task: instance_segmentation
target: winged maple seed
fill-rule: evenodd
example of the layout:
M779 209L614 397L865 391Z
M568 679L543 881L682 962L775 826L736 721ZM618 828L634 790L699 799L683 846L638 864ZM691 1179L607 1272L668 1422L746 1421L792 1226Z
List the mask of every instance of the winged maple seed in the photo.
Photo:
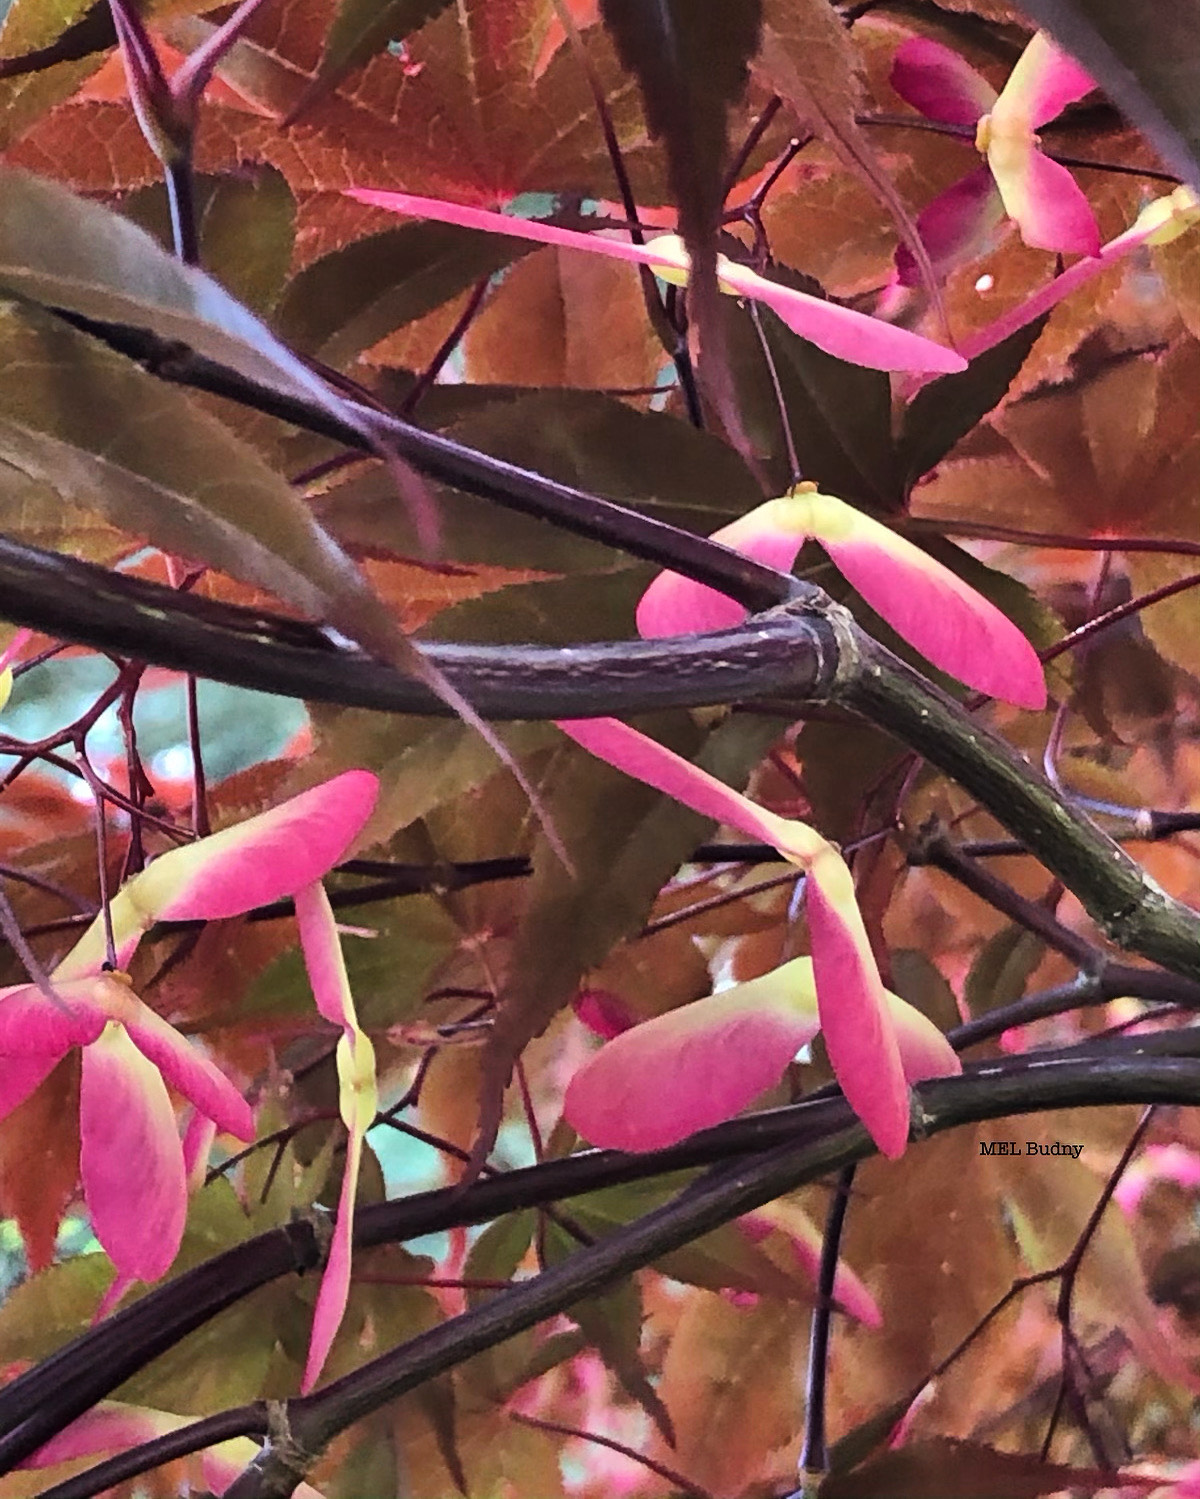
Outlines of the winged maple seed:
M989 248L1007 214L1027 244L1038 248L1096 256L1100 249L1099 231L1091 206L1067 169L1043 153L1036 131L1094 88L1093 79L1042 32L1035 33L999 94L953 50L927 37L912 37L897 50L891 74L892 88L928 118L946 124L976 127L975 145L987 163L936 198L918 218L918 229L936 267L946 269ZM897 273L903 285L916 285L919 279L916 263L905 245L896 254Z
M907 330L781 285L722 255L718 259L718 281L725 293L766 303L792 330L834 356L870 368L892 371L959 373L967 366L959 353ZM685 284L691 266L682 241L675 235L661 235L644 245L561 228L542 222L412 194L354 187L345 194L359 202L403 214L599 255L647 266L667 279Z
M712 538L754 559L786 571L792 567L804 541L817 540L864 600L904 638L939 668L977 690L1028 708L1041 709L1047 700L1044 673L1037 654L1023 634L1003 613L940 563L894 531L837 498L819 493L813 484L802 484L717 531ZM637 625L644 638L727 628L746 618L746 610L720 593L674 573L664 572L655 579L638 604Z
M884 989L856 899L852 877L839 851L809 826L772 813L638 731L612 718L559 721L559 728L591 753L696 811L773 846L806 874L806 906L813 954L755 981L633 1028L611 1042L569 1084L566 1117L591 1143L629 1149L652 1149L731 1116L775 1081L795 1054L820 1028L842 1091L883 1153L896 1158L905 1151L909 1128L909 1083L960 1071L959 1059L934 1025Z
M320 1013L344 1029L338 1052L342 1110L350 1135L342 1208L318 1303L306 1387L316 1378L345 1307L355 1183L365 1129L374 1117L374 1069L371 1043L357 1025L332 914L320 882L359 834L376 801L378 780L366 771L350 770L238 825L163 854L121 888L51 975L55 993L48 998L35 983L0 990L0 1117L6 1116L38 1088L72 1047L83 1051L80 1096L80 1176L94 1231L118 1272L105 1304L112 1304L133 1280L156 1280L168 1271L180 1247L187 1210L188 1168L167 1084L220 1130L246 1141L254 1134L253 1114L244 1098L217 1066L138 996L125 970L145 933L159 920L225 920L284 897L295 897L304 954ZM119 968L109 968L110 949Z

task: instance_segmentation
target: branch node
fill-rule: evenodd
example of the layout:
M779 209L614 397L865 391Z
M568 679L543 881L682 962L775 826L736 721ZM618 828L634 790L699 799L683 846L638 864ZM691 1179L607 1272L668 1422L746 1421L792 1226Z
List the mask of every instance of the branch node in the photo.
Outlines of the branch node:
M910 1090L910 1115L909 1136L910 1142L919 1141L930 1137L933 1132L936 1121L934 1116L927 1112L922 1103L920 1095L914 1090Z
M287 1400L268 1400L266 1404L268 1428L268 1443L280 1463L303 1475L312 1459L311 1455L293 1435L291 1426L289 1406Z
M297 1254L296 1271L302 1275L312 1269L323 1269L327 1262L334 1238L334 1220L329 1211L314 1203L310 1209L294 1209L289 1227L306 1228L309 1232L316 1253Z
M833 671L820 701L836 701L845 684L854 681L864 669L860 642L862 637L852 614L846 607L830 599L825 599L815 611L829 622L836 644L836 658Z

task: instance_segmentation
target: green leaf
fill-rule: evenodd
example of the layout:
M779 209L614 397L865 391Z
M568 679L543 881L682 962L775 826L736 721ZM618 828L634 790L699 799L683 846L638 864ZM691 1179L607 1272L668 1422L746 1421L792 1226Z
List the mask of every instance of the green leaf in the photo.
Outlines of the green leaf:
M982 1444L945 1438L910 1444L877 1458L849 1474L833 1474L822 1482L817 1492L820 1499L1036 1499L1068 1489L1080 1494L1091 1494L1119 1485L1112 1472L1047 1463L1032 1455L1003 1453Z
M494 752L461 724L315 704L310 711L319 744L312 765L313 776L331 776L353 766L375 770L383 785L369 828L371 838L387 839L439 808L479 788L501 769ZM524 723L498 727L497 732L514 755L527 756L558 742L558 733L550 724ZM409 902L410 917L421 909ZM488 853L504 852L502 843Z
M77 24L82 16L92 14L99 8L88 4L88 0L10 0L4 7L2 25L0 29L0 52L5 58L18 56L47 46L63 35L67 29Z
M528 242L431 222L408 225L357 240L308 265L288 286L273 323L287 344L341 368L388 334L450 300L465 288L531 252L535 247Z
M774 1261L731 1221L655 1261L653 1269L678 1281L710 1291L732 1290L810 1305L814 1299L813 1282L800 1270L793 1274ZM572 1221L597 1238L617 1231L660 1206L681 1189L684 1179L673 1177L603 1189L572 1200L569 1211Z
M963 373L936 378L923 387L905 409L902 416L898 444L899 469L906 492L921 477L932 469L1003 397L1047 323L1048 314L1014 332L1000 344L973 359Z
M323 532L285 481L181 390L158 381L130 361L36 307L11 303L0 309L0 360L13 376L0 385L0 457L72 503L100 510L120 528L169 552L206 563L238 579L263 588L312 617L337 624L348 634L360 636L365 626L381 636L395 626L352 563Z
M345 920L366 919L377 935L370 940L345 937L342 945L358 1010L364 1025L401 1026L418 1015L433 974L455 950L462 933L435 897L422 895L373 905L356 918L349 907ZM312 1017L312 999L299 950L291 950L271 964L238 1007L237 1021L287 1018L306 1020Z
M31 1362L43 1358L92 1323L103 1295L114 1277L111 1263L103 1253L93 1253L52 1265L8 1291L0 1311L0 1358L6 1364Z
M1123 0L1022 0L1022 8L1082 64L1122 113L1147 136L1168 168L1200 191L1200 96L1195 85L1200 72L1200 0L1178 0L1154 10L1152 23L1146 11Z
M347 421L349 408L250 312L204 272L182 264L149 235L117 213L26 172L0 166L0 287L52 308L61 308L92 319L147 329L165 339L181 341L200 354L282 394L312 402Z
M942 973L925 953L914 949L895 949L889 955L892 990L929 1019L944 1032L958 1025L960 1017L953 990Z
M98 55L84 59L36 70L9 78L3 77L4 59L0 57L0 149L8 150L57 106L70 99L99 67L102 60Z
M199 217L202 262L210 274L248 306L264 314L280 297L291 258L295 231L296 203L284 177L273 168L264 167L217 179Z
M292 255L296 204L285 178L272 167L246 165L236 175L216 176L197 175L192 186L200 235L200 262L206 272L249 306L262 313L270 309L280 296ZM121 214L155 236L164 249L172 250L171 214L165 185L156 183L128 194L120 201Z
M964 999L969 1016L976 1017L1012 1003L1023 996L1029 981L1045 954L1045 944L1032 933L1012 923L989 938L974 961L965 982Z
M901 502L891 427L891 388L888 374L838 360L795 334L769 309L761 308L758 313L781 388L801 479L815 481L822 490L876 513L896 511ZM800 279L777 269L773 277L786 285L799 285Z
M526 1209L511 1213L493 1221L478 1237L471 1246L464 1265L463 1276L469 1280L511 1280L529 1249L538 1216L534 1209ZM478 1304L493 1295L493 1291L468 1289L467 1296L470 1304Z

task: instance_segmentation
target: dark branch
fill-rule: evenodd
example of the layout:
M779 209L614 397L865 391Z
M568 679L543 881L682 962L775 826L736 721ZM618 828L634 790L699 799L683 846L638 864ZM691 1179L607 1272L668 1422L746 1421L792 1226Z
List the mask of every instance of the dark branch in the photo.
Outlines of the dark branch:
M234 1246L160 1287L68 1343L0 1391L0 1472L7 1471L56 1433L221 1310L283 1275L317 1268L319 1256L312 1227L302 1220ZM632 1156L613 1151L590 1151L478 1180L468 1189L439 1189L358 1210L353 1243L358 1250L405 1241L433 1232L488 1222L508 1212L543 1205L604 1188L693 1170L783 1146L801 1160L830 1136L851 1127L852 1116L837 1090L829 1087L803 1103L734 1120L663 1150ZM1120 1102L1194 1102L1200 1083L1200 1026L1156 1035L1110 1038L1036 1056L968 1064L962 1077L922 1085L918 1092L926 1116L948 1121L930 1128L1066 1105L1095 1106ZM855 1125L851 1130L866 1154L870 1145ZM856 1156L835 1159L831 1170L849 1164ZM1132 1079L1142 1091L1131 1099Z
M796 1188L871 1155L871 1141L842 1100L828 1098L754 1120L762 1142L772 1144L750 1158L715 1167L661 1207L530 1280L518 1283L468 1312L435 1327L310 1396L288 1402L286 1427L298 1449L313 1455L350 1424L478 1352L512 1336L727 1221ZM1200 1060L1172 1056L1098 1055L1080 1050L980 1064L959 1077L935 1080L917 1087L914 1113L922 1137L981 1120L1050 1109L1130 1103L1190 1104L1200 1088ZM512 1181L479 1182L468 1193L452 1189L358 1214L356 1225L370 1213L408 1216L407 1236L428 1230L424 1225L451 1221L446 1212L429 1213L430 1199L457 1204L457 1222L480 1221L465 1208ZM272 1479L274 1454L269 1447L228 1492L231 1499L261 1499L293 1492ZM108 1324L89 1333L86 1359L81 1339L23 1378L27 1381L67 1354L65 1369L87 1367ZM88 1499L112 1481L94 1484L84 1475L44 1492L43 1499ZM572 1164L622 1161L615 1153L592 1153L509 1175L527 1181L533 1173L559 1173ZM237 1415L242 1433L262 1431L262 1408L245 1406ZM2 1460L14 1463L22 1442L7 1439ZM130 1316L162 1293L153 1293L114 1321ZM770 1121L786 1115L790 1129L780 1135ZM601 1185L597 1179L584 1185L577 1170L574 1192ZM37 1423L31 1417L18 1439ZM593 1163L585 1174L599 1176ZM89 1398L84 1409L108 1390ZM61 1410L53 1420L65 1425Z
M0 615L62 639L259 691L400 713L451 715L452 711L424 684L354 648L338 644L315 625L213 601L0 537ZM833 631L823 615L790 605L730 631L664 640L637 640L565 647L473 645L431 642L421 647L428 660L490 720L539 719L637 713L671 707L711 705L781 691L819 699L837 663Z

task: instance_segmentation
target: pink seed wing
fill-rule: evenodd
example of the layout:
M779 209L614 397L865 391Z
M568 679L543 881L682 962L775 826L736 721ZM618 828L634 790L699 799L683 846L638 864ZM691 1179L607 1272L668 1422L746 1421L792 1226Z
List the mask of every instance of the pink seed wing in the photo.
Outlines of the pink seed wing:
M893 62L890 79L893 90L927 118L946 123L972 126L995 105L997 97L995 90L954 50L935 41L922 37L912 37L898 49Z
M17 1466L24 1468L40 1468L105 1452L125 1450L148 1441L185 1423L185 1417L173 1417L155 1410L114 1402L105 1402L79 1417Z
M22 985L0 992L0 1058L32 1058L51 1058L53 1063L72 1047L88 1045L99 1036L106 1022L105 1014L91 1002L92 978L56 983L55 988L62 1001L62 1007L53 1005L35 985Z
M318 1010L325 1019L336 1025L352 1029L358 1026L345 963L338 936L334 914L320 880L296 890L295 897L297 920L305 964Z
M948 569L889 528L829 496L811 495L798 498L807 508L810 529L864 600L904 638L939 668L977 690L1031 709L1044 707L1046 699L1044 672L1035 651L1021 631L999 610Z
M757 1244L771 1231L779 1231L788 1238L796 1262L816 1286L825 1236L798 1204L784 1197L736 1221ZM835 1301L847 1314L865 1326L876 1330L884 1324L877 1302L855 1271L840 1259L835 1274L833 1291Z
M125 1021L126 1028L138 1050L152 1063L166 1081L222 1130L242 1140L251 1140L254 1135L254 1119L249 1105L220 1069L165 1020L139 1001L135 1011Z
M872 368L926 372L958 372L966 365L956 353L916 334L849 309L790 290L722 257L718 271L723 290L765 302L796 332L837 357ZM356 188L346 194L358 201L397 212L556 246L576 249L650 267L670 280L685 282L690 266L681 242L675 235L660 235L647 245L611 239L431 198Z
M849 1103L884 1154L895 1159L905 1151L909 1128L908 1089L880 978L858 907L850 871L831 844L813 860L807 875L806 902L822 1032L834 1072Z
M918 217L917 228L935 270L944 274L964 263L978 258L994 248L1005 220L1003 204L990 170L985 166L970 173L933 200ZM905 243L899 243L894 259L900 284L909 287L921 285L920 273L911 251Z
M856 365L886 371L957 373L966 368L966 361L959 353L909 330L792 289L760 276L746 266L722 262L719 276L725 289L767 304L791 330L833 356Z
M278 806L202 840L159 857L122 891L153 919L213 920L234 916L291 894L324 874L337 863L363 827L374 806L378 790L377 778L365 770L350 770Z
M910 1084L937 1077L959 1075L962 1069L961 1060L944 1035L926 1016L895 994L885 990L887 1010L899 1049L904 1075Z
M1057 47L1043 31L1032 37L1010 75L993 110L994 117L1000 120L1018 116L1035 130L1058 116L1067 105L1084 97L1096 87L1093 79L1076 61Z
M368 1036L357 1028L357 1022L344 1031L337 1048L340 1112L348 1131L347 1155L334 1236L316 1305L310 1344L301 1393L308 1393L319 1376L343 1316L348 1297L351 1271L354 1209L365 1134L374 1121L378 1104L374 1047Z
M734 826L748 836L770 842L784 851L794 844L801 824L792 823L758 806L699 767L618 720L610 718L560 720L557 727L585 749L616 768L675 799L705 817Z
M210 1156L217 1132L216 1122L207 1115L193 1108L186 1124L183 1139L183 1150L189 1193L197 1191L204 1185Z
M740 623L748 616L746 608L724 594L667 570L656 577L641 598L636 611L637 630L644 639L725 629ZM804 531L786 527L787 511L778 499L766 502L714 533L710 539L764 564L789 573L805 539Z
M564 1117L589 1143L602 1147L639 1152L659 1148L734 1116L777 1081L798 1050L816 1034L816 1020L782 1008L745 1002L734 988L639 1024L608 1043L573 1076L565 1094Z
M588 1030L603 1040L610 1040L631 1028L636 1022L628 1007L619 995L606 989L584 988L577 995L573 1003L574 1014Z
M182 1149L171 1104L158 1069L138 1050L120 1025L113 1022L83 1054L80 1113L82 1182L95 1233L122 1277L147 1281L161 1279L175 1259L182 1236L187 1206L186 1179Z
M333 1239L317 1299L307 1360L301 1386L301 1394L309 1393L318 1379L343 1318L348 1300L351 1274L353 1219L362 1149L362 1134L352 1134L349 1141Z
M424 218L460 227L499 234L540 244L578 250L656 269L687 273L688 261L681 242L673 235L658 236L651 245L637 245L628 240L614 240L598 234L565 229L545 222L418 195L352 187L344 195L362 203L406 216Z
M989 162L1006 211L1018 226L1023 240L1033 247L1065 253L1078 253L1094 257L1100 253L1101 243L1099 229L1090 204L1069 171L1033 146L1021 151L1003 139L997 139L989 151Z

